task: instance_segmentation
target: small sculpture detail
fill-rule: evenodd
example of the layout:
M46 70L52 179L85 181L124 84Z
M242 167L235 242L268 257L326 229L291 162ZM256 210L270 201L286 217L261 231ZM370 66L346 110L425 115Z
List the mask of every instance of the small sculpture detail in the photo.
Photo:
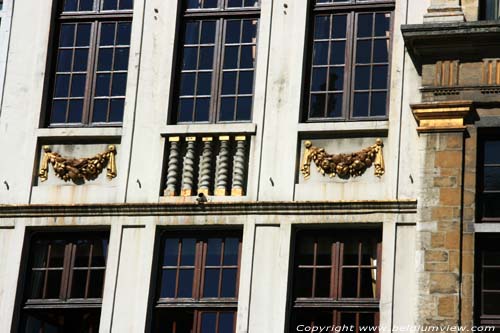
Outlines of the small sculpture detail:
M385 168L382 149L383 144L381 139L377 139L376 144L361 151L349 154L337 154L331 155L325 152L325 148L320 148L313 146L311 141L305 141L304 145L306 149L305 150L301 169L300 170L306 180L310 177L310 166L312 161L317 167L318 171L323 175L328 174L331 178L337 176L343 179L348 179L351 177L361 176L367 169L373 165L375 169L374 172L375 176L380 177L384 174Z
M117 176L115 157L116 153L116 148L114 145L110 145L106 151L98 154L91 158L69 159L63 157L59 154L51 151L51 149L48 145L43 147L44 153L39 173L38 175L42 182L48 180L48 168L50 162L57 176L66 182L70 180L76 183L83 183L85 179L87 181L96 179L106 166L107 168L107 177L111 180Z

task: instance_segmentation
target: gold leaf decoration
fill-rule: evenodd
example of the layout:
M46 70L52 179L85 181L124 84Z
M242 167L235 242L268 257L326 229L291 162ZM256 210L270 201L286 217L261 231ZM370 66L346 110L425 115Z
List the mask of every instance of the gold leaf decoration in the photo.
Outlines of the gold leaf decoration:
M380 177L384 174L385 168L382 149L383 144L381 139L377 139L375 145L366 148L361 151L349 154L328 154L324 148L320 148L313 146L311 141L305 141L304 145L306 149L304 153L301 171L306 180L310 177L311 162L314 162L319 172L323 175L328 175L332 177L338 176L339 178L346 179L363 175L367 168L374 166L374 172L375 176Z
M38 175L42 182L48 180L48 168L49 164L52 165L53 169L57 176L66 182L70 180L76 183L81 183L85 180L87 181L96 179L106 166L107 170L107 177L110 179L116 178L117 174L115 158L116 152L116 148L114 145L110 145L106 151L98 154L93 157L89 158L71 159L62 157L59 153L52 152L50 146L43 146L44 153L39 173Z

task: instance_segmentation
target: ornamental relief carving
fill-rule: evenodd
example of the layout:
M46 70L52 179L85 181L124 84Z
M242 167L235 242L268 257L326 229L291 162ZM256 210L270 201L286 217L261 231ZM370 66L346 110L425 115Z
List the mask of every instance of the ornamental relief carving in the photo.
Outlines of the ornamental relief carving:
M113 145L109 145L107 150L92 157L88 158L63 158L60 154L53 152L49 146L44 146L43 148L44 152L38 176L42 182L46 181L48 179L48 175L49 163L58 177L66 182L70 180L77 184L81 184L85 181L95 180L100 175L105 167L107 171L107 177L111 180L117 176L115 157L116 153L116 147Z
M375 144L358 152L347 154L330 154L326 152L324 148L315 147L310 140L304 142L305 150L300 171L301 171L305 179L309 179L311 172L311 161L315 164L319 173L323 175L328 175L332 178L336 176L342 179L348 179L352 177L357 177L363 175L367 169L373 166L375 176L380 177L385 173L385 168L383 156L383 144L381 139L377 139Z

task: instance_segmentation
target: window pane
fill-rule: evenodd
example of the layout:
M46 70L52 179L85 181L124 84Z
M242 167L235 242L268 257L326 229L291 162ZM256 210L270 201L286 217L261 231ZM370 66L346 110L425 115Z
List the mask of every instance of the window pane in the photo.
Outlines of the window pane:
M210 95L211 89L212 73L210 72L203 72L198 75L197 90L197 95Z
M88 60L88 49L84 48L86 49L79 49L75 50L75 56L73 66L73 71L85 71L87 70Z
M218 333L231 333L235 330L233 330L234 324L234 313L230 312L221 312L223 313L219 313L219 328Z
M331 50L330 63L333 64L344 64L345 62L345 41L336 41L331 43Z
M373 66L372 85L372 89L387 89L388 70L388 66Z
M95 96L110 96L110 92L111 74L98 74L96 80Z
M199 35L199 31L200 21L188 21L185 23L184 42L185 45L190 44L198 44Z
M222 282L222 286L221 297L234 297L236 296L235 291L236 293L237 275L237 269L224 269L223 271Z
M499 293L487 293L483 292L483 313L487 315L499 315L500 313L500 302L498 302L500 295Z
M124 10L128 10L133 9L133 0L120 0L120 4L119 9Z
M347 20L347 15L334 15L333 17L332 34L332 38L345 38L346 36Z
M62 276L62 270L52 270L48 272L46 292L45 298L50 299L54 299L59 298Z
M230 97L232 98L222 98L221 100L221 104L219 118L220 121L229 121L234 120L235 98Z
M216 22L217 21L203 21L202 23L201 36L201 44L211 44L215 42Z
M341 294L343 298L354 298L358 296L357 293L357 289L358 269L356 268L353 269L349 268L343 268L342 271L342 292Z
M353 117L364 117L368 116L369 97L369 93L355 93L354 96L354 104Z
M120 22L122 23L118 23L117 40L116 44L119 45L128 45L130 44L131 30L131 22ZM123 3L124 0L122 0Z
M198 98L196 101L196 106L195 121L207 121L209 120L210 102L210 98Z
M87 297L90 298L102 298L103 289L104 285L105 277L105 271L103 270L92 270L90 274L89 288Z
M329 297L330 295L330 280L331 270L329 269L316 269L316 280L315 297Z
M177 297L183 298L188 297L192 297L193 280L194 274L194 270L192 269L181 269L179 272L179 278L178 293Z
M108 106L109 100L107 99L95 99L94 102L93 118L93 122L106 122L107 120Z
M257 25L258 21L256 20L243 20L243 25L242 38L241 42L244 43L256 43L255 39L257 31Z
M66 115L67 101L65 100L55 100L52 107L51 114L51 123L64 123L66 119Z
M295 273L296 277L295 278L295 294L297 298L304 297L312 297L312 287L313 269L298 269Z
M356 51L356 63L370 63L371 61L371 47L372 41L370 40L363 40L357 42Z
M65 0L64 8L63 11L76 11L77 9L77 4L78 0Z
M102 23L101 25L100 46L109 46L114 45L115 34L116 24L114 23Z
M87 241L79 241L76 246L75 261L74 266L77 267L88 267L90 263L89 261L90 257L90 243Z
M48 246L48 242L44 240L38 240L33 244L31 252L34 253L32 261L33 261L32 266L34 268L44 268L47 266Z
M388 13L378 13L374 16L376 16L375 21L375 36L387 36L389 35L390 23L390 14Z
M330 265L332 264L331 260L332 248L332 242L330 238L322 237L321 237L317 239L316 265Z
M238 92L240 94L252 94L253 92L253 71L243 71L239 73L239 77Z
M212 47L200 47L200 50L199 69L212 69L213 67L213 58L214 48Z
M89 46L90 44L91 24L78 24L76 39L76 46Z
M388 55L389 41L386 39L380 39L374 41L374 47L373 62L378 63L388 62Z
M240 242L238 238L227 238L225 239L224 248L224 265L237 265L238 263L238 258L239 246Z
M483 268L483 284L482 289L491 290L500 290L500 269L498 268Z
M103 10L116 10L117 8L118 0L104 0L103 5Z
M237 72L231 71L233 72L224 72L223 76L222 93L223 95L234 94L236 93L236 82Z
M361 269L361 274L360 295L358 295L362 298L375 298L376 296L376 270L374 269Z
M490 141L486 141L484 144L484 163L487 164L500 164L500 141L496 141L492 140Z
M216 268L218 269L205 269L204 286L203 297L218 297L218 291L220 275L220 269Z
M358 37L371 37L372 35L373 18L373 14L369 13L370 14L360 14L358 15L357 34Z
M188 99L181 99L179 103L178 110L178 121L180 122L193 121L193 111L194 105L193 103L194 99L190 98Z
M328 47L329 43L327 42L315 42L313 48L313 64L316 65L324 65L328 64Z
M85 93L86 75L84 74L77 74L72 76L71 91L70 97L83 97Z
M67 97L69 92L69 89L70 75L56 75L56 79L54 96L57 97Z
M195 258L195 254L196 240L193 238L183 238L182 241L181 263L182 266L193 266L194 264Z
M72 288L71 293L71 298L85 298L85 292L87 280L87 276L88 272L87 270L73 270Z
M73 52L72 50L68 50L64 49L65 50L59 50L58 58L57 71L60 72L69 72L71 71L71 67Z
M297 245L297 250L295 255L296 257L296 265L314 265L314 247L315 239L312 237L302 237Z
M92 11L93 4L93 0L80 0L79 9L81 11Z
M324 117L325 115L325 100L326 95L322 94L312 94L311 96L310 117Z
M327 68L322 67L313 69L311 87L311 91L326 91L326 90Z
M176 270L170 269L165 269L167 270L163 270L162 275L161 287L160 298L174 298L175 296L176 280Z
M127 74L125 73L115 73L113 76L112 88L111 93L112 96L125 96L126 87L127 79Z
M178 258L179 239L177 238L169 238L165 240L164 251L163 262L163 266L177 266Z
M207 242L207 246L206 265L209 266L219 266L221 263L221 261L222 239L218 238L210 238Z
M317 39L329 39L330 35L330 15L326 16L320 15L321 16L316 16L315 21L315 25L314 38Z
M76 24L63 24L61 27L60 37L59 46L62 47L71 47L74 45L75 29Z
M237 107L236 120L250 120L251 118L252 104L252 97L239 97L237 101Z
M239 47L235 46L227 46L225 47L224 60L224 69L232 69L237 68L238 60L238 55Z
M102 48L99 50L98 63L98 71L110 71L112 67L113 55L113 49L109 48Z
M110 109L109 122L122 122L123 118L125 99L121 98L117 99L111 99Z
M42 298L42 295L44 283L45 271L32 271L30 287L29 289L28 298L33 299L38 299Z
M107 240L95 240L94 243L92 255L92 267L105 267L106 265L108 242Z
M204 333L216 333L216 313L212 313L204 312L206 313L202 313L201 320L201 332Z
M78 123L82 122L83 106L83 102L82 98L77 100L71 100L69 106L68 122L71 123Z
M238 43L240 42L241 28L241 20L228 20L226 24L226 34L225 43L227 44L234 43Z
M385 92L374 92L372 94L371 107L370 116L384 116L388 113L386 111L387 105L386 107L387 99L387 93Z
M126 70L128 69L129 49L127 48L117 48L116 50L115 48L114 66L114 70Z
M483 216L486 217L500 217L500 205L498 204L500 201L500 194L490 193L492 194L483 194L482 198L483 204Z
M342 67L331 67L329 73L329 90L332 91L342 91L343 89L344 75L344 68Z
M342 117L342 107L343 103L342 101L343 95L341 94L329 94L328 97L328 117Z

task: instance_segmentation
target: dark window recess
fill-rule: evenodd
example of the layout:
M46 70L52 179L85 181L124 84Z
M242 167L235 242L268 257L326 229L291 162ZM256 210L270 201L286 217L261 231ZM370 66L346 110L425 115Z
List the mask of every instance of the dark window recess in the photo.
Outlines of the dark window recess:
M498 234L484 235L476 236L476 274L475 278L476 288L475 312L477 325L488 325L495 326L496 330L500 330L500 304L498 300L500 296L500 238Z
M133 0L62 0L56 27L56 47L54 52L52 88L47 122L51 126L81 125L79 126L120 124L123 118L130 46L132 10Z
M379 315L381 260L381 233L380 229L338 230L308 230L298 231L296 235L295 249L293 262L293 286L291 320L289 328L289 332L296 332L299 325L352 326L354 332L359 332L361 327L378 325Z
M478 151L478 176L477 181L478 205L477 209L478 213L478 221L485 222L500 222L500 208L498 204L500 197L500 138L497 136L488 134L480 136Z
M228 333L235 332L239 274L241 251L241 232L183 233L165 232L162 238L159 272L157 286L157 299L155 307L155 315L154 332L171 332L175 333L190 332L204 333L209 332Z
M109 232L75 233L53 233L42 232L31 235L29 256L22 309L21 332L98 332L107 257Z
M202 122L208 123L250 121L252 116L258 23L260 13L258 0L195 0L185 0L182 22L182 36L180 40L180 60L178 64L178 83L174 122L179 123Z
M479 15L480 19L485 20L497 20L499 19L499 15L500 1L498 0L484 0L479 2L480 7L479 11L480 11Z
M305 102L307 111L304 117L305 121L364 119L383 119L387 117L391 38L391 21L394 1L336 1L317 0L313 9L311 45L309 57L310 69L307 79Z

